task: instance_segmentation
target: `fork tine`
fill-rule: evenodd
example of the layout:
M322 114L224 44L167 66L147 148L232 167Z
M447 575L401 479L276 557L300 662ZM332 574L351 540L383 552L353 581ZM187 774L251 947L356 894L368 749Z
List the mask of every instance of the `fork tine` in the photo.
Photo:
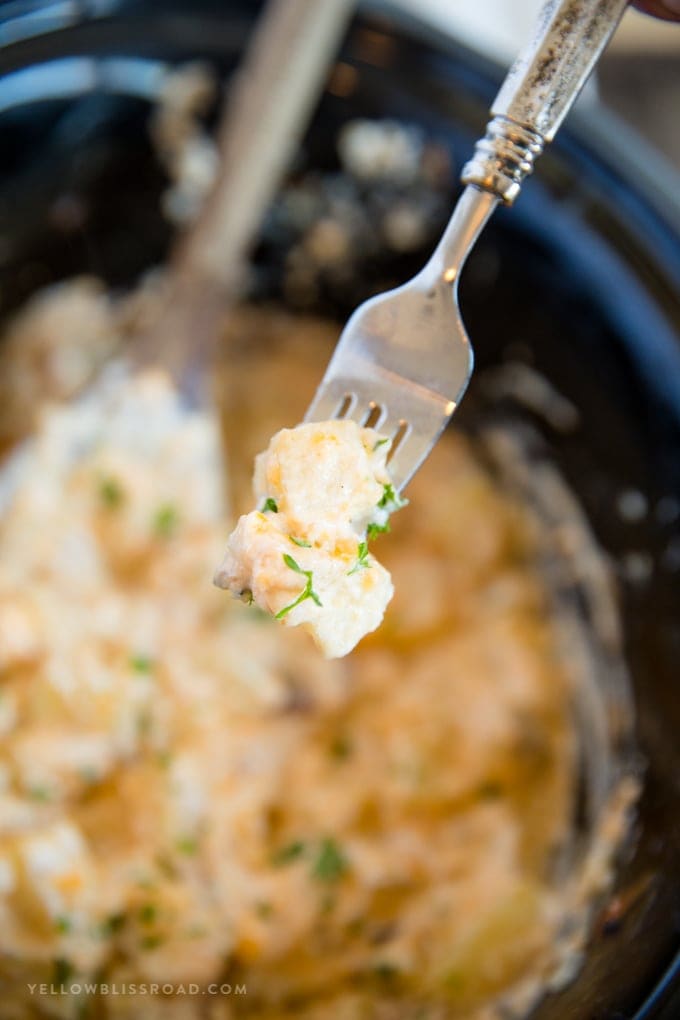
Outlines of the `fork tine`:
M388 468L396 490L400 492L430 452L433 442L445 427L448 418L441 414L438 421L431 418L423 430L422 414L414 414L411 422L397 416L382 405L380 419L371 426L394 442L398 436L400 441L392 447L393 452L388 455ZM376 406L374 401L358 398L349 416L359 424L363 426L372 405Z
M387 458L388 468L396 490L401 491L429 453L434 443L446 426L451 415L452 405L434 405L430 403L427 407L413 403L399 408L404 417L398 417L392 409L379 431L391 439L393 444Z
M396 491L401 491L430 452L435 438L431 432L424 433L411 429L399 445L388 463L388 467ZM441 432L446 423L442 422Z
M387 416L387 412L384 406L374 401L359 397L351 409L345 416L353 420L362 427L372 428L382 432L382 426Z
M361 382L335 380L320 386L306 416L306 421L321 421L339 417L351 419L363 427L377 409L378 413L370 426L394 441L399 436L399 440L388 459L390 473L397 491L403 488L428 454L435 439L444 428L450 412L443 414L441 409L428 408L427 420L423 421L423 407L412 406L408 418L398 417L386 404L384 400L378 401L369 396L368 386L372 386L375 397L375 384L374 380L365 385Z
M318 421L336 418L351 419L363 427L380 429L387 417L388 413L384 403L376 401L364 386L349 384L345 386L321 384L305 416L305 421Z
M352 411L357 402L356 395L351 392L350 388L340 391L335 387L322 384L317 390L312 401L307 410L305 417L305 422L326 421L338 417L345 401L349 398L350 402L342 417L347 417Z
M396 488L402 489L428 454L463 395L472 371L473 353L458 306L456 282L468 252L498 202L497 196L469 186L462 194L440 242L428 263L411 281L385 293L371 297L352 314L343 331L304 421L310 422L347 417L361 426L369 425L394 441L388 464Z

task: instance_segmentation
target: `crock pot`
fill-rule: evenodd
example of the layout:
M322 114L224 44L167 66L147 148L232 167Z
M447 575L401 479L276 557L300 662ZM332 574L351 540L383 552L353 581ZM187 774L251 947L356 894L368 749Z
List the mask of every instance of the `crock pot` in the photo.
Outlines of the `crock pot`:
M554 462L577 496L617 578L626 660L634 692L638 765L644 784L633 835L617 873L616 887L596 918L585 964L571 985L545 998L534 1015L542 1020L678 1017L680 1011L680 452L680 184L630 132L598 110L571 117L513 209L497 213L472 256L461 282L461 305L476 352L477 372L460 413L462 424L476 415L487 370L514 360L532 365L578 413L577 429L555 430L538 414L527 413L543 443L541 455ZM173 233L160 212L159 196L166 183L145 130L160 74L168 66L201 57L228 75L242 53L258 3L109 1L89 4L10 3L0 15L0 126L4 144L0 176L0 312L4 318L38 287L87 270L118 288L132 284L143 270L163 260ZM392 118L418 125L445 145L451 159L452 206L458 172L479 135L502 74L501 69L381 4L368 5L352 22L338 60L353 69L351 89L325 91L296 166L328 169L336 165L335 139L342 124L357 117ZM394 259L348 290L323 294L317 310L342 319L383 280L405 280L422 264L422 251ZM87 228L64 232L64 220L54 216L55 201L62 195L78 196L87 212ZM276 251L265 235L257 257L276 269ZM617 509L624 494L636 493L639 514L621 514ZM266 282L271 295L277 296L276 272Z

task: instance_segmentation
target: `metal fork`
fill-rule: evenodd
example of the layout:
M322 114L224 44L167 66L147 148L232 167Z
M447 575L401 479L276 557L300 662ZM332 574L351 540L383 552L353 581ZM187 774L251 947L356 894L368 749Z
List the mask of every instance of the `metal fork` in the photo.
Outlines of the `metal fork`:
M516 60L493 104L485 137L477 143L473 158L464 166L461 179L466 186L432 258L410 282L363 303L350 317L304 420L310 422L345 416L393 438L388 465L396 488L401 491L431 450L463 396L473 369L473 352L458 306L458 282L462 267L479 234L499 203L512 205L546 142L551 141L614 31L626 6L626 0L548 0L539 14L533 40Z

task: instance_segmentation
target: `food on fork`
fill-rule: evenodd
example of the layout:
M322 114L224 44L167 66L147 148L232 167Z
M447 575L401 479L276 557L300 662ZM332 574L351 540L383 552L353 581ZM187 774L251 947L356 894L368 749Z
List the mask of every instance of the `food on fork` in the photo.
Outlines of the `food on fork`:
M327 658L341 657L351 651L360 639L379 625L394 591L390 576L369 551L369 540L389 529L389 515L405 504L392 485L386 462L391 441L370 428L363 428L351 420L335 420L283 429L273 437L267 450L257 456L253 484L258 508L240 518L229 540L225 558L215 577L215 583L269 613L288 626L302 626L309 631Z

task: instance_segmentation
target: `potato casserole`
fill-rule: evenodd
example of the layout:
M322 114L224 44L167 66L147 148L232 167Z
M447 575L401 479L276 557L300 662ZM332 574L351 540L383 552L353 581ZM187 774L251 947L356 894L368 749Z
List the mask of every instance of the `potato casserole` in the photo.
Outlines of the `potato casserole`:
M326 359L333 328L246 309L229 328L238 336L221 376L231 493L224 490L219 420L208 411L188 411L162 370L131 374L115 365L78 401L43 407L33 434L5 460L0 497L0 977L3 1017L228 1018L369 1020L507 1017L524 1012L544 987L565 977L583 938L585 904L606 870L603 861L597 879L567 866L577 777L571 682L547 587L537 565L540 536L532 514L496 482L471 440L456 432L446 435L408 489L410 505L372 545L393 575L395 594L382 625L344 660L324 660L307 635L223 595L210 584L254 453L280 425L296 423ZM68 993L85 980L114 983L157 982L243 985L248 994L213 996ZM29 990L34 982L48 982L54 992L38 997Z

